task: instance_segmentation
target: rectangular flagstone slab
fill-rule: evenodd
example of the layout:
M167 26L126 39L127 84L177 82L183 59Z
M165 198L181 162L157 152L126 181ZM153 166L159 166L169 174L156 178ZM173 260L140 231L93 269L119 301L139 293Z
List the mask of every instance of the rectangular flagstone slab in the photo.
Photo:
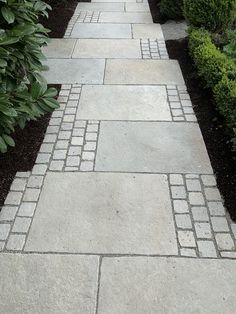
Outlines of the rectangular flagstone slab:
M48 59L49 58L71 58L76 41L75 39L66 39L60 38L62 39L51 39L49 43L46 47L43 47L42 51Z
M235 312L236 304L236 272L235 261L231 260L196 259L155 257L124 257L120 258L104 258L102 261L98 309L98 314L142 314L146 313L151 314L164 314L189 313L213 314L218 313L231 314Z
M100 2L104 3L108 2L109 3L115 3L120 2L124 3L124 2L128 3L126 2L136 3L136 0L124 0L126 1L122 0L124 1L120 0L91 0L91 3L100 3Z
M53 255L45 255L35 254L31 255L7 254L0 254L0 275L1 273L0 288L1 293L0 302L1 313L10 314L37 314L60 314L71 313L75 314L79 313L88 314L95 313L97 287L98 265L98 257L85 256Z
M189 123L159 122L110 122L102 121L101 123L95 169L98 171L114 171L137 172L183 173L212 173L209 159L200 130L197 124Z
M108 11L119 12L124 12L124 3L119 3L119 1L116 2L118 3L78 3L75 12L82 11L97 11L104 12Z
M26 244L26 251L95 253L154 254L177 254L177 246L167 179L166 175L159 175L96 173L49 173L46 177L43 189Z
M141 53L140 44L139 40L129 39L82 39L78 40L73 53L73 58L141 58Z
M151 120L153 121L157 120L167 120L171 121L171 116L167 98L166 88L163 86L146 86L102 85L90 85L88 86L83 86L78 109L77 116L78 119L93 120Z
M149 4L147 3L126 3L125 6L126 12L150 12Z
M105 60L101 59L48 59L46 63L50 71L44 72L44 76L49 84L71 84L75 83L88 84L102 84L104 75L105 64Z
M160 24L133 24L132 27L133 38L142 38L147 39L147 38L164 40L164 37L161 26Z
M127 38L132 38L131 25L127 24L100 24L94 23L96 24L88 23L76 23L72 31L71 37L74 38Z
M99 21L101 23L153 23L152 18L150 13L139 13L127 12L123 13L119 12L103 12L100 14Z
M115 59L113 60L107 60L105 75L105 84L141 84L145 85L152 84L163 84L184 85L184 81L180 67L177 60L131 60Z

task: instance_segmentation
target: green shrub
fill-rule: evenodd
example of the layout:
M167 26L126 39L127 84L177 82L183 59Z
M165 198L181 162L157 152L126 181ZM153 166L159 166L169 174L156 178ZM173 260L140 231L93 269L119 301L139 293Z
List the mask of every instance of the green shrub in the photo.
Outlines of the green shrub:
M209 32L203 28L199 28L201 29L190 29L189 32L190 39L189 42L189 48L191 55L192 55L196 48L197 48L202 45L211 44L212 42Z
M231 134L233 145L234 150L236 151L236 81L230 79L226 76L224 76L220 82L214 87L214 96L217 108L221 114L225 119Z
M42 1L32 0L1 0L0 3L0 152L7 152L7 145L14 146L14 142L11 135L17 125L23 128L26 122L32 119L36 119L45 113L51 111L59 105L54 98L56 94L56 90L52 88L47 89L47 84L40 72L45 69L41 62L44 58L41 51L41 46L46 44L47 40L47 30L41 25L36 23L40 15L47 16L46 9L51 8Z
M212 32L220 33L224 32L232 26L235 20L236 6L236 0L184 0L184 13L187 20L191 26L198 27L203 27Z
M183 17L183 0L161 0L160 7L160 11L162 15L163 16L172 19L178 19Z

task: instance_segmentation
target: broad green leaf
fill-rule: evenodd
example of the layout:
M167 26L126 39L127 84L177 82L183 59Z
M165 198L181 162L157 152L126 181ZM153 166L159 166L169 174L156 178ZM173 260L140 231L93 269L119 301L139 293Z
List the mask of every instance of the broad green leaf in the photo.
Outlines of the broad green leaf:
M7 146L5 142L1 136L0 137L0 152L2 153L6 153L7 151Z
M15 143L12 137L6 134L3 134L2 137L7 145L12 146L10 147L15 147Z
M4 18L8 23L9 24L13 23L15 19L15 15L14 14L9 7L5 6L3 8L2 6L1 12Z

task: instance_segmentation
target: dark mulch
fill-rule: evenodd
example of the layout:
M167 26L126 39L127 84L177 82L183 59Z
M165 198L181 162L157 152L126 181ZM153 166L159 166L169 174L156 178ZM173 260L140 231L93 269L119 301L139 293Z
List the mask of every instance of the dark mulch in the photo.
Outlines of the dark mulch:
M13 137L16 143L15 148L11 148L6 154L0 154L0 207L2 206L6 197L13 179L17 171L27 171L31 170L34 164L50 119L50 114L49 114L35 121L30 121L26 126L24 130L17 128ZM40 22L46 27L52 30L49 37L59 38L63 37L69 21L79 1L71 0L66 1L52 0L45 1L50 4L53 9L49 15L49 19L41 19ZM60 85L55 86L59 91Z
M204 89L204 84L198 76L188 52L188 39L186 39L166 41L167 49L171 59L176 59L179 61L183 74L193 105L194 110L198 120L208 152L215 175L216 175L218 187L225 201L225 205L233 220L236 221L236 156L232 152L229 139L225 133L224 121L219 115L215 108L211 91L207 89ZM161 0L149 0L149 4L154 22L163 24L165 21L161 18L158 5Z
M45 27L50 29L49 37L54 38L61 38L63 37L66 30L68 24L73 14L78 3L79 2L92 2L89 0L85 0L81 1L77 0L45 0L43 1L47 3L52 7L52 11L49 12L49 18L41 18L40 21Z

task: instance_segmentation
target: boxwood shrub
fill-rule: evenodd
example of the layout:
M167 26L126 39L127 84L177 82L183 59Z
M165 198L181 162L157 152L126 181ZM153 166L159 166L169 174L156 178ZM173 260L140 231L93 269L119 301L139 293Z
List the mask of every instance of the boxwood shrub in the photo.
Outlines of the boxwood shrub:
M160 11L162 15L163 16L172 19L178 19L183 18L183 0L161 0L160 7Z
M184 14L187 20L191 26L198 27L203 27L208 30L212 32L219 33L223 33L232 26L235 21L236 13L236 0L184 0Z
M16 126L24 127L27 121L32 119L36 119L45 113L50 111L59 106L54 98L56 94L56 90L52 88L47 89L47 84L40 72L45 69L41 63L44 58L40 48L47 43L47 30L37 22L40 15L47 16L47 11L50 7L42 1L34 0L0 0L0 152L7 152L7 146L14 146L14 142L11 135L14 131Z
M199 75L206 81L206 86L212 89L216 106L221 115L223 116L227 125L227 130L231 136L233 144L233 148L236 152L236 66L234 62L216 47L212 41L209 33L202 29L192 29L189 33L189 46L191 55L197 68Z

